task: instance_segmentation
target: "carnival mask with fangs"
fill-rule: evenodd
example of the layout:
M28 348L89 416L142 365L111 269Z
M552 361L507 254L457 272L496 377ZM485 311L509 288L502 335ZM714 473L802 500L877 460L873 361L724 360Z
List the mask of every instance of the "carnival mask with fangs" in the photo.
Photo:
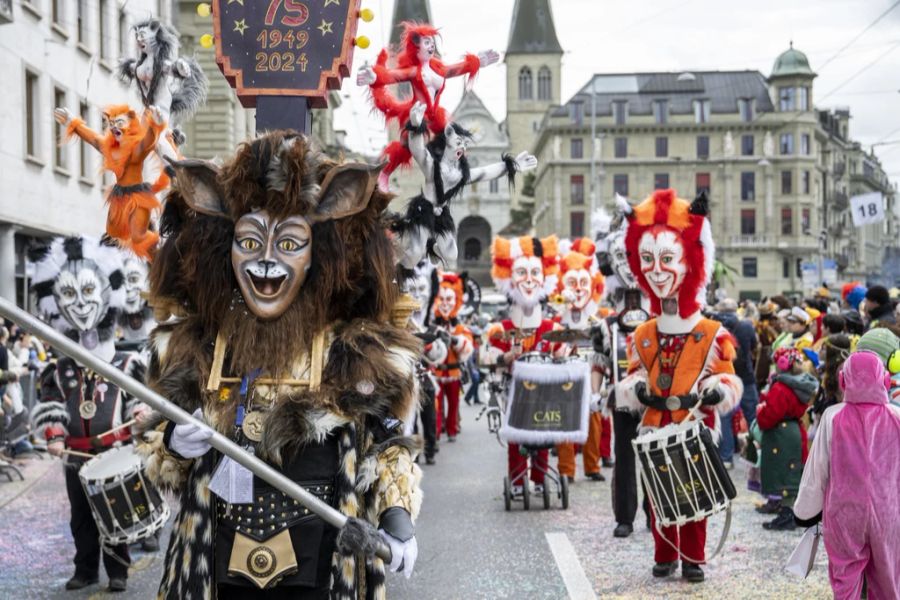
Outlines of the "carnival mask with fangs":
M261 210L244 215L236 222L231 254L233 267L243 298L250 309L262 319L270 319L282 314L296 297L305 279L311 263L311 227L307 219L296 214L281 220L271 217L267 211Z
M333 167L322 180L315 206L303 214L294 213L280 218L263 209L255 209L236 217L231 254L232 265L237 283L246 306L260 320L268 321L280 317L295 300L303 286L314 257L312 252L314 225L329 220L337 220L357 214L367 207L382 167L356 163L348 163ZM171 161L176 174L176 183L187 205L197 213L233 220L227 208L229 204L227 192L218 180L219 170L214 164L197 160ZM286 193L283 180L272 178L267 190ZM282 182L272 186L271 181Z

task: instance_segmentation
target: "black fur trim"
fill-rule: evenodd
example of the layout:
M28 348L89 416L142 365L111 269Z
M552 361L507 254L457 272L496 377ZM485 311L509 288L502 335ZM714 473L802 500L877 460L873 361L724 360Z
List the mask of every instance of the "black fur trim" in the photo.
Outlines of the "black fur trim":
M365 520L350 517L338 534L336 542L338 550L344 554L361 554L365 556L373 556L382 543L382 538L374 526Z
M119 246L115 239L110 236L106 233L103 233L99 241L99 245L106 247L118 248Z
M510 188L515 188L515 176L518 171L518 166L514 158L510 153L503 153L501 158L505 165L508 184Z
M446 149L447 140L445 132L440 132L432 141L428 143L426 147L433 160L433 175L435 190L435 196L438 200L439 205L447 204L455 196L470 182L470 169L468 160L464 155L459 161L459 166L462 172L462 180L450 190L445 192L443 179L440 168L440 163ZM463 137L472 138L472 133L456 123L451 123L450 126L456 134Z
M689 209L690 214L707 217L709 213L709 201L705 190L701 190L701 191L692 202Z
M424 120L418 126L414 126L409 120L405 125L404 129L412 134L417 135L424 135L427 131L427 126Z
M64 240L63 247L68 261L78 261L83 260L83 239L80 237L69 237Z
M542 258L544 254L542 244L539 238L533 236L532 240L534 252L534 256L538 258Z
M121 270L118 269L110 273L109 277L110 287L114 290L118 290L124 283L124 275Z
M31 285L31 289L39 299L52 295L55 282L55 280L50 280L39 283Z
M38 243L33 243L28 246L27 253L28 260L34 263L40 262L42 260L46 257L50 250L49 245Z
M449 207L445 207L440 215L434 217L433 231L437 234L446 233L455 234L455 223L450 210Z
M416 226L420 226L425 227L429 232L435 229L435 221L434 208L430 201L425 198L421 193L410 200L403 216L396 219L391 223L391 229L396 233L402 234L411 230Z

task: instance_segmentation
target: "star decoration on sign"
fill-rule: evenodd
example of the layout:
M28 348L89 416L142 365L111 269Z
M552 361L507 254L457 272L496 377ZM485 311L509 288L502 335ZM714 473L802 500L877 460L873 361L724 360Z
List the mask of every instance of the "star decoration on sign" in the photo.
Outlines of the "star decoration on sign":
M323 19L321 24L316 28L321 31L323 36L327 33L333 33L332 26L333 22L327 22Z
M248 27L244 19L239 20L235 20L234 32L235 31L239 32L243 37L245 31Z
M324 8L332 4L340 6L340 0L325 0Z

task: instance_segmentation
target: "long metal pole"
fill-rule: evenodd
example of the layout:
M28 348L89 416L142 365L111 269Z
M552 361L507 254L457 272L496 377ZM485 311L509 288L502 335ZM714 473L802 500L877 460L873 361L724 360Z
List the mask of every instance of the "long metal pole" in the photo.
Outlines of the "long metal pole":
M168 419L178 424L192 423L196 426L209 427L207 425L165 398L101 359L29 313L19 308L7 299L0 297L0 314L48 343L57 350L117 385L123 390L141 400ZM211 446L243 466L268 483L296 500L327 523L339 529L345 525L347 517L315 496L271 466L245 451L238 445L222 434L214 431L212 437L208 440ZM383 543L376 554L389 563L392 555L387 546Z

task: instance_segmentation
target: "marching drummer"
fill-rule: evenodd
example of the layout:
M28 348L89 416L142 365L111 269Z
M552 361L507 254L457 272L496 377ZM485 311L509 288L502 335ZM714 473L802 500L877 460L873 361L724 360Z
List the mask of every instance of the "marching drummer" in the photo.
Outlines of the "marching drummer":
M40 376L39 402L34 410L33 416L36 433L45 437L49 454L56 456L65 455L66 487L71 509L70 525L75 544L75 573L65 586L67 590L76 590L97 583L101 552L109 580L108 591L125 592L130 561L126 544L115 545L102 553L99 532L79 476L79 469L87 459L113 446L131 442L129 421L148 412L147 407L119 388L65 356L49 364ZM114 343L116 316L124 301L122 262L119 250L102 244L96 239L78 237L54 240L49 247L33 252L31 259L37 263L32 291L38 296L38 305L54 327L72 337L77 337L82 345L96 355L139 381L143 380L144 366L135 353L117 352Z
M711 274L714 250L708 219L708 202L704 192L691 203L676 197L674 189L659 190L635 207L621 206L627 217L626 244L630 266L640 286L650 297L652 313L659 315L636 328L629 351L629 374L616 387L617 409L642 413L641 431L653 430L691 418L694 407L699 405L703 421L711 428L719 427L719 415L728 415L741 398L742 382L734 374L732 362L736 352L733 338L718 322L702 317L699 302ZM655 547L653 575L661 578L673 574L682 559L682 577L691 582L703 582L704 574L700 566L705 562L706 518L698 518L681 526L656 526L655 508L650 516Z
M585 332L583 346L589 347L587 331L601 323L597 316L599 302L604 290L604 278L597 266L594 243L585 237L573 241L567 251L561 252L560 268L561 274L558 289L564 301L558 321L568 330ZM589 419L588 438L582 448L585 476L592 481L605 481L601 468L601 440L603 433L603 418L600 410L599 401L595 401ZM575 444L564 443L557 446L560 474L573 483L576 473ZM599 377L595 377L592 391L596 394L599 390ZM578 355L578 348L573 344L572 353Z
M489 352L492 361L511 368L516 358L527 352L559 353L565 350L558 343L554 344L542 339L543 334L561 327L551 319L544 318L540 302L556 289L558 278L558 243L555 235L541 239L524 236L511 239L495 238L492 247L492 278L497 288L507 295L510 300L509 316L488 328L487 338L491 348ZM527 457L520 452L519 444L509 443L508 448L508 471L510 481L521 480L523 485L512 485L513 496L521 496L524 492L528 478L522 476L529 468ZM531 465L530 477L535 494L543 493L544 474L548 466L548 449L543 449L536 452L536 465Z

